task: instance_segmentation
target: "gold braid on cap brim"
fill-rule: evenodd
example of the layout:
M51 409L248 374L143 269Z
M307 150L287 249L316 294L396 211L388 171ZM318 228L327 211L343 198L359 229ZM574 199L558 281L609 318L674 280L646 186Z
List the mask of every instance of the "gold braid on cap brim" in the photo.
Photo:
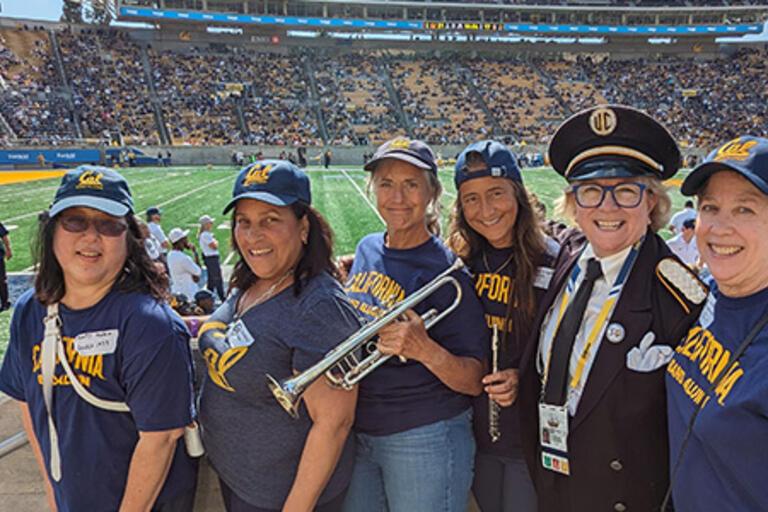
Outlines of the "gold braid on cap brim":
M621 146L610 146L599 146L588 149L576 155L571 161L565 171L565 178L569 177L570 173L577 164L588 158L605 155L613 155L633 158L647 165L658 172L661 176L663 172L663 166L644 153L634 149Z

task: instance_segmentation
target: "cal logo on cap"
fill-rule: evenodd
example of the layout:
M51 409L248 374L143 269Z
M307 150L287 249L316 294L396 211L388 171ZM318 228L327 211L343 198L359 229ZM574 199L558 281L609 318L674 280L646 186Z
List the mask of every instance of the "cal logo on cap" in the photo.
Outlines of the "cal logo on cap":
M78 179L78 184L76 185L76 189L90 188L100 190L104 189L101 180L103 176L103 173L92 171L94 170L87 170L82 173Z
M617 117L614 111L609 108L599 108L592 112L589 118L589 125L591 129L596 135L605 136L609 135L616 129L617 123Z
M741 136L727 143L720 148L713 160L717 162L724 160L732 160L745 161L750 155L750 151L758 142L753 140L751 141L741 142Z
M400 137L402 138L397 138L391 143L390 147L393 148L404 149L408 149L412 140L405 138Z
M264 166L262 165L256 165L250 169L247 173L243 182L243 186L246 187L255 184L262 184L268 182L268 174L272 167L271 165Z

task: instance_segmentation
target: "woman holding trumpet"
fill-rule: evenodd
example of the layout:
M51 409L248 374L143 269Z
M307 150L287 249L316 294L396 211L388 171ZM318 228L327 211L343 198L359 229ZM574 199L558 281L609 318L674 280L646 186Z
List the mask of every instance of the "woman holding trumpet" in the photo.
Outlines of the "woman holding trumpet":
M302 371L322 359L326 352L359 328L359 324L338 280L338 272L331 260L332 247L330 227L312 206L308 176L289 162L267 160L246 167L237 175L232 198L223 213L233 209L232 234L238 258L230 283L231 295L200 329L199 343L209 371L200 398L201 418L208 457L220 478L223 499L228 512L295 511L339 511L350 479L353 460L353 440L348 436L354 415L356 391L337 390L318 379L305 391L297 420L292 419L274 399L264 381L264 375L288 376Z
M474 294L468 273L463 271L452 273L458 285L442 287L406 312L400 320L390 323L379 331L378 350L384 354L397 355L361 381L354 429L357 434L355 467L343 510L350 512L466 511L475 448L471 428L471 395L481 394L488 347L488 329L484 328L481 305ZM368 319L373 319L432 280L452 264L455 258L435 234L439 229L439 218L434 209L441 191L434 154L422 141L397 138L384 143L364 167L369 171L378 211L386 224L386 232L365 236L358 245L345 288L354 306ZM457 307L427 332L420 314L432 307L441 313L456 303L457 289L462 291Z
M452 215L448 244L465 262L475 281L475 290L484 308L487 327L495 334L492 338L492 359L497 361L498 367L482 378L486 394L474 398L474 430L477 447L473 493L483 512L536 511L536 495L525 461L520 441L518 408L514 403L517 394L518 368L524 342L534 318L538 302L547 287L558 244L544 235L528 198L514 155L501 143L489 139L471 144L457 158L454 179L458 194Z

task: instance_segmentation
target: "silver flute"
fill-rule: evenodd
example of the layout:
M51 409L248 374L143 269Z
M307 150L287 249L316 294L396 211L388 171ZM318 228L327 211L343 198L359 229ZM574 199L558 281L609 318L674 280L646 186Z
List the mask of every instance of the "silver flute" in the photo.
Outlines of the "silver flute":
M496 402L489 396L489 423L488 432L492 443L497 442L501 436L499 425L500 407L498 403ZM491 353L492 363L491 372L495 373L499 371L498 365L499 347L498 326L494 324L493 327L493 333L491 343Z

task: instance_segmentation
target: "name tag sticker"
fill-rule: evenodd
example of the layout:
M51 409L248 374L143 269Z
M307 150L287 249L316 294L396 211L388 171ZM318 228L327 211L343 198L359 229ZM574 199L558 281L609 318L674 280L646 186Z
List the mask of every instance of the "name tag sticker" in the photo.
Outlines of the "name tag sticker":
M538 267L538 269L534 281L534 287L544 289L548 289L549 285L554 273L554 269L547 267Z
M111 354L115 352L117 345L117 341L119 332L116 328L110 330L98 331L82 333L75 337L74 342L75 349L81 356L90 356L107 354Z
M239 320L231 325L227 334L227 339L231 347L250 346L254 341L254 339L242 321L243 320Z

